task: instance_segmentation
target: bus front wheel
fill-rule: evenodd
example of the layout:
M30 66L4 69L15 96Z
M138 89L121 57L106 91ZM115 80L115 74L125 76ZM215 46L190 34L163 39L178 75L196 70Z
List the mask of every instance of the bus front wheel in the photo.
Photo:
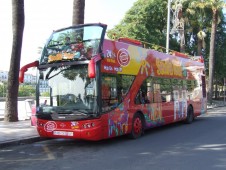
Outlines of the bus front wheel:
M190 124L191 124L194 119L194 116L193 109L190 105L187 110L187 116L185 120L185 123Z
M132 130L129 136L130 138L134 139L138 138L142 135L143 131L144 127L143 129L143 124L141 114L138 113L134 114L134 115L132 123Z

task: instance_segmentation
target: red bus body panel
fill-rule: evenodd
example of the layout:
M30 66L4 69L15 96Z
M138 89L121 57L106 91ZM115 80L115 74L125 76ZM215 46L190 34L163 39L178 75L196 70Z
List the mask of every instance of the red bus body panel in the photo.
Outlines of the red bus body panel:
M196 98L194 94L192 99L165 102L163 103L155 103L136 105L134 100L139 89L143 81L149 76L167 78L187 79L186 80L201 79L195 74L200 71L199 77L204 71L204 64L201 62L194 61L185 57L180 57L167 54L133 45L115 41L108 40L104 40L103 49L104 57L101 61L101 73L120 74L127 74L135 76L135 80L131 87L129 92L125 97L122 103L115 109L103 114L98 118L89 120L71 121L51 121L39 119L37 121L37 129L41 137L70 138L89 140L99 140L127 134L131 132L131 127L133 116L136 112L140 112L144 115L146 126L146 128L150 128L175 122L186 119L187 106L193 105L195 117L207 112L206 111L206 98L202 96L201 92L197 91ZM95 125L92 127L87 127L89 124Z

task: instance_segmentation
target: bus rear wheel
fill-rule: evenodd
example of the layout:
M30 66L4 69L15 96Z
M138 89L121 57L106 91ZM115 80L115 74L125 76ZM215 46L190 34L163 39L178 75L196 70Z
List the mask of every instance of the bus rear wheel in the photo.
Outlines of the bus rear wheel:
M187 110L187 116L185 120L185 123L190 124L191 124L194 119L194 116L193 109L190 105Z
M130 138L134 139L138 138L142 135L143 131L143 123L141 115L138 113L134 114L134 115L132 123L132 130L129 136Z

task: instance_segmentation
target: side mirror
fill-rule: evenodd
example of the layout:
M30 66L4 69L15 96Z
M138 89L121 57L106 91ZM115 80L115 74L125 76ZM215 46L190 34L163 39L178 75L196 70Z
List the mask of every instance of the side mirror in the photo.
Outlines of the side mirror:
M33 62L28 64L24 66L20 69L19 76L19 82L22 83L24 82L24 73L29 69L27 68L36 67L39 65L39 61L35 61Z
M95 78L96 76L96 71L95 66L96 68L96 61L97 63L100 59L101 61L101 57L99 53L98 55L95 55L94 58L93 56L89 62L88 67L88 77L91 78Z
M96 73L95 64L94 58L91 58L90 62L89 60L88 69L88 77L91 78L95 78L96 77Z

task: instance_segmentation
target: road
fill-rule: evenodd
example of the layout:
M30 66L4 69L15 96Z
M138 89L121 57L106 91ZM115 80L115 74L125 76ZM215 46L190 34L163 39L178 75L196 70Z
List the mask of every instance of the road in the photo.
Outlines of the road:
M226 169L226 106L209 110L209 114L198 118L191 124L178 123L146 131L144 136L138 139L134 140L129 139L125 136L117 138L96 142L92 142L73 140L55 139L24 145L9 147L0 149L0 170L14 170L18 169L25 170L66 170L70 169L79 170L88 170L92 169L97 170L139 170L152 169L156 170L160 169L173 170L210 169Z

